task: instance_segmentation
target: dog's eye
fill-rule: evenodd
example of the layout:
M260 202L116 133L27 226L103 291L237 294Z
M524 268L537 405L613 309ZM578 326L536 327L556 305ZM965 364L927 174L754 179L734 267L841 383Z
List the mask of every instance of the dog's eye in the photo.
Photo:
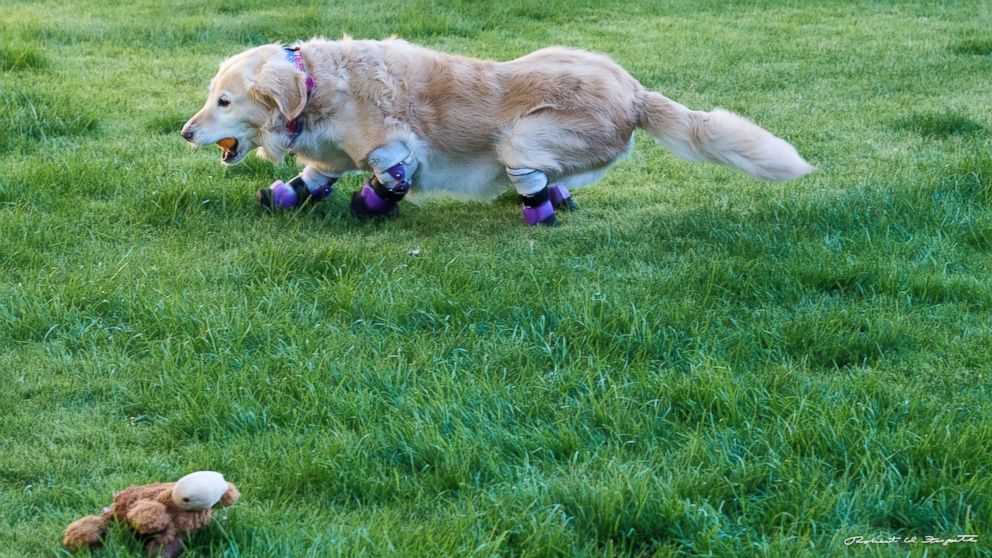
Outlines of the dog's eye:
M183 498L183 502L189 502L191 498L185 497Z
M225 107L226 107L230 104L230 100L224 97L222 97L218 99L218 106Z

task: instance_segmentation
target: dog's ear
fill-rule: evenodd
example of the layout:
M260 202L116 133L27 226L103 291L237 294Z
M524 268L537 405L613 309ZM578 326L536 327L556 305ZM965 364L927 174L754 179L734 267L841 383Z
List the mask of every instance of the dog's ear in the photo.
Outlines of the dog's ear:
M256 98L262 99L274 104L287 120L295 120L303 110L307 100L307 88L305 75L290 65L281 63L270 63L263 66L249 87L249 94Z

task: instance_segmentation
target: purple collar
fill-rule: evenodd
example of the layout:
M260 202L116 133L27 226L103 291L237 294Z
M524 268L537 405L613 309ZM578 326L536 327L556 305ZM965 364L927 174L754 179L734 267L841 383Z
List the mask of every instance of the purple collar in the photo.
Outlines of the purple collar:
M298 70L304 73L306 80L306 88L308 97L315 87L314 81L311 75L307 73L304 67L300 47L293 48L284 48L288 60L294 63ZM296 119L287 123L287 130L291 136L290 145L292 145L300 134L300 130Z

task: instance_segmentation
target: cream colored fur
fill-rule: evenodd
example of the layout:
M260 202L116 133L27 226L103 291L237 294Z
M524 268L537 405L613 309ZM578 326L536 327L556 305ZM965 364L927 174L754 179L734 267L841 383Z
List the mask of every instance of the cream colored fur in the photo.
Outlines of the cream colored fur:
M766 180L790 180L813 170L792 145L739 116L719 109L711 112L694 111L647 89L605 55L564 48L547 48L508 62L486 61L440 53L399 40L358 41L345 38L339 41L316 39L299 44L307 72L312 76L316 87L307 99L305 78L286 57L281 45L266 45L243 52L223 62L211 84L207 103L184 127L195 145L209 144L231 136L239 140L235 163L256 146L262 157L278 162L291 150L299 160L331 175L370 170L366 159L371 150L399 139L412 149L419 164L411 192L445 192L481 199L492 198L507 189L506 167L540 169L553 181L575 188L600 180L608 168L630 151L634 129L643 128L681 158L721 163ZM286 123L297 117L302 131L291 147Z

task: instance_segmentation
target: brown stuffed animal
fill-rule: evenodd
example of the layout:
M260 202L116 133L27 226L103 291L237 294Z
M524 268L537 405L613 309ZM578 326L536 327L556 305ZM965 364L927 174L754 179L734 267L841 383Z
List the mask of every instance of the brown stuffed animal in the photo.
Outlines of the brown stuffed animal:
M130 487L116 494L110 507L105 509L101 516L93 515L84 517L70 524L65 531L64 546L73 551L83 547L99 545L105 533L109 521L116 520L129 526L145 540L147 550L151 556L161 555L166 558L172 558L184 551L182 536L197 530L212 521L212 507L218 503L225 507L233 505L241 496L235 485L228 483L220 473L209 471L200 471L189 474L174 483L159 483Z

